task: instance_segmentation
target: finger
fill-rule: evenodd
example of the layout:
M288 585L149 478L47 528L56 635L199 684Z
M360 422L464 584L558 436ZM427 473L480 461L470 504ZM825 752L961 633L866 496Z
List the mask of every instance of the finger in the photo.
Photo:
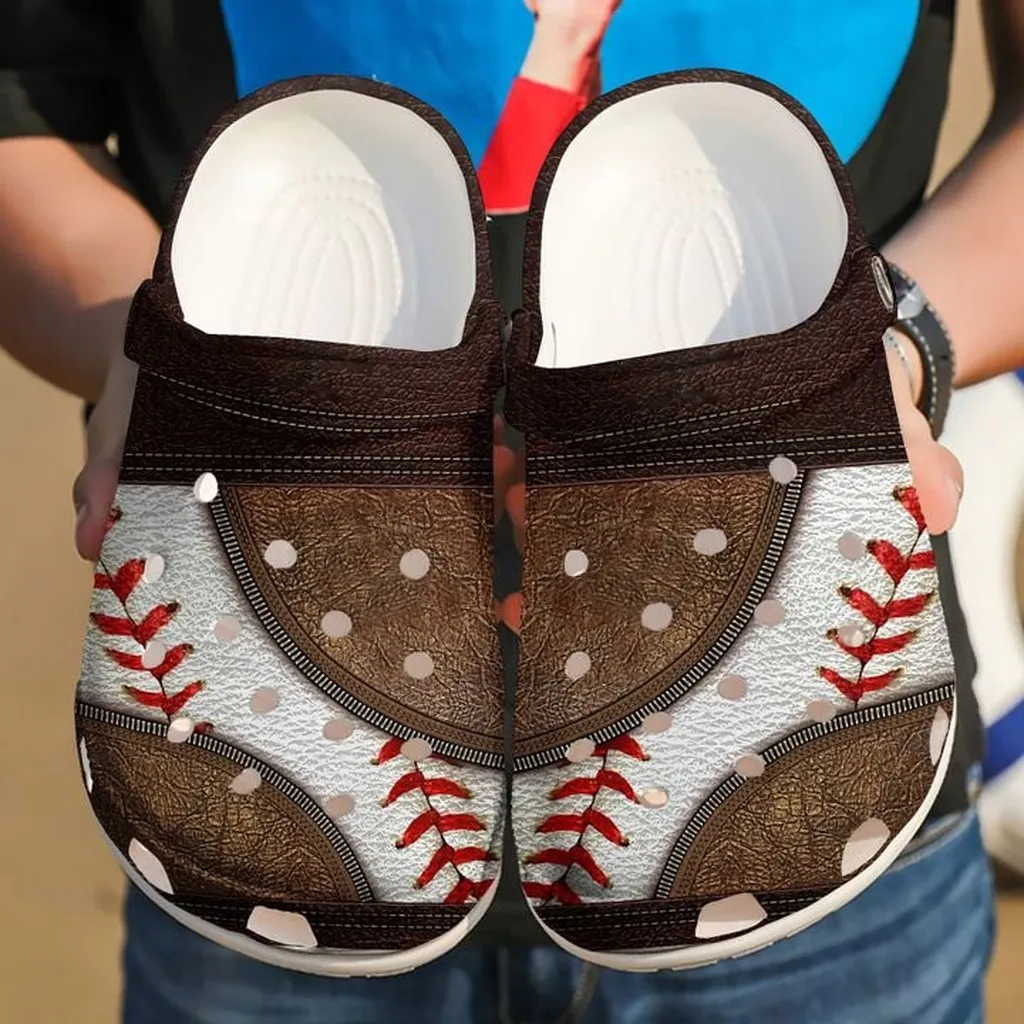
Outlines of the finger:
M78 507L74 532L76 550L83 559L94 562L99 558L106 531L108 517L116 494L119 471L119 464L112 462L93 462L80 474L75 483L76 503Z
M93 561L98 558L106 528L107 520L115 495L137 371L136 366L126 359L120 357L112 365L103 395L90 418L87 430L87 454L85 467L76 480L73 489L73 498L76 510L75 545L81 557Z

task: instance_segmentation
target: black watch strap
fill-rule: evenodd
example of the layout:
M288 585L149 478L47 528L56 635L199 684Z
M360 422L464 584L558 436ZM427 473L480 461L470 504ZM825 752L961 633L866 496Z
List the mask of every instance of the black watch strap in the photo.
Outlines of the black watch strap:
M927 299L919 285L894 264L889 263L896 303L897 327L912 340L920 356L923 370L923 386L919 407L931 425L933 436L938 437L942 432L950 402L955 370L954 355L949 334L934 308Z

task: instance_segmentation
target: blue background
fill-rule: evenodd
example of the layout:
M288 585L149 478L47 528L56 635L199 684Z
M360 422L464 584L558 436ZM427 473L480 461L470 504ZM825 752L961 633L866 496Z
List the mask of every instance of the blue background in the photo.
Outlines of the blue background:
M920 6L918 0L622 0L600 50L605 90L647 75L681 68L716 67L748 72L771 81L799 99L821 123L844 160L848 160L870 133L900 72L913 37ZM479 163L532 36L532 16L521 0L221 0L241 95L278 79L308 74L348 74L375 78L407 90L439 109L462 135L475 161Z

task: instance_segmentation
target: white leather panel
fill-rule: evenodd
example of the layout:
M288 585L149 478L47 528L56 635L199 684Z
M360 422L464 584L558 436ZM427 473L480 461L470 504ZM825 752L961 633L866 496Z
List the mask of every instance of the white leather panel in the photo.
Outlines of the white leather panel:
M395 842L412 820L427 807L422 792L412 791L385 808L380 804L396 780L413 766L401 755L377 767L372 762L388 737L358 720L350 737L336 742L322 737L323 726L343 712L295 670L255 619L227 563L207 507L195 500L191 487L128 485L120 487L116 501L124 515L109 533L103 549L103 563L111 573L130 559L158 553L166 560L165 571L155 583L140 582L128 600L128 612L137 623L157 604L178 601L181 607L157 638L167 647L189 642L195 651L164 679L169 693L197 679L206 685L181 711L196 721L211 721L217 735L273 765L324 806L333 796L350 795L355 809L337 821L363 867L378 900L440 902L458 878L448 866L423 890L412 884L441 842L433 828L408 849L396 849ZM157 682L149 673L121 669L103 651L108 647L138 654L139 646L130 638L105 636L91 624L85 640L79 697L87 702L129 714L164 719L161 712L142 707L121 690L125 684L155 691ZM422 765L425 776L442 776L460 781L472 792L472 799L442 796L429 798L438 812L473 813L487 826L487 833L455 832L448 839L456 847L481 845L499 854L504 793L502 773L430 759ZM249 707L250 696L262 687L276 690L278 701L272 712L256 715ZM237 640L225 643L214 638L213 625L221 616L235 616L241 626ZM109 590L95 590L92 611L121 615L117 599ZM497 862L462 866L462 873L474 879L497 874Z
M657 734L633 733L650 760L643 761L614 750L605 766L623 774L638 795L648 788L666 791L669 801L659 808L633 803L608 787L602 787L594 802L629 838L629 846L616 846L589 828L583 842L609 876L614 888L605 894L578 866L566 878L583 898L648 899L677 836L699 803L731 773L738 756L760 751L811 722L806 710L810 701L831 700L840 712L854 707L818 674L819 666L831 667L856 680L858 662L826 637L828 630L854 624L870 636L870 625L838 593L840 585L863 588L880 603L937 590L934 569L910 570L895 593L892 581L869 554L851 562L840 553L838 540L851 530L864 540L887 540L904 552L929 550L927 534L919 539L915 521L893 496L893 489L911 482L907 465L894 465L809 472L797 517L780 565L765 598L781 601L786 616L779 626L749 625L712 673L671 708L672 727ZM900 667L903 673L883 690L863 696L861 708L950 681L953 665L938 597L915 617L892 621L878 630L881 637L917 629L917 636L900 652L870 659L865 674L872 676ZM575 837L563 833L537 834L536 827L552 813L581 813L591 804L588 795L552 801L550 791L569 779L595 775L602 758L592 756L586 762L522 773L513 782L513 818L521 859L542 848L571 846ZM718 695L718 681L734 673L748 683L746 698L733 702ZM550 881L564 873L555 865L525 866L526 880Z

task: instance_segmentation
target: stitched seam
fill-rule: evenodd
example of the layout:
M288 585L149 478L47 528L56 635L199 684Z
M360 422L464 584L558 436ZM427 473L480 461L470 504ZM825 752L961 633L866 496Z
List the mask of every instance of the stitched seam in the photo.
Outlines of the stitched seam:
M136 620L128 609L128 599L144 579L146 559L133 557L111 572L101 554L97 564L101 571L94 573L93 591L110 591L116 599L122 615L109 615L94 611L90 613L90 623L105 637L122 637L131 639L142 653L127 652L107 645L103 649L107 657L123 670L146 675L156 682L158 690L147 690L127 684L121 686L122 695L140 706L160 710L168 724L182 712L191 699L205 687L204 680L193 680L175 693L168 693L164 680L193 653L194 649L190 643L181 643L165 648L160 662L154 666L146 666L144 659L146 650L164 628L170 624L181 606L177 601L153 605L140 620ZM115 505L109 513L105 526L105 534L109 533L123 518L122 510ZM201 732L210 728L210 723L202 721L194 726Z
M226 414L273 425L311 431L337 433L381 433L385 431L369 428L361 430L347 426L333 426L303 423L255 414L192 396L184 395L185 399L194 403ZM480 415L479 411L474 410L457 414L459 417L468 419ZM427 421L433 418L428 416Z
M351 714L387 735L409 738L422 737L421 733L388 714L381 713L352 694L323 671L299 646L277 618L267 602L246 559L222 493L209 505L210 513L222 542L227 559L236 576L239 585L258 620L283 653L311 684ZM462 745L457 742L434 738L432 745L436 753L488 768L501 767L501 755Z
M692 437L704 436L722 431L727 431L744 425L743 421L733 424L718 424L693 430L683 430L660 437L651 437L643 439L634 439L630 441L618 444L598 447L594 450L605 452L627 450L636 445L643 444L652 444L662 441L670 441L681 440ZM580 438L573 437L565 439L548 439L553 443L563 444L567 447L574 446ZM861 435L830 435L834 437L857 436L883 436L892 432L887 431ZM763 416L748 421L747 425L763 422Z
M578 931L594 931L606 929L608 925L604 918L613 918L615 922L630 921L639 924L655 919L673 922L679 920L696 920L702 907L682 908L677 906L624 909L618 902L605 906L587 905L587 919L581 918L579 924L573 923ZM822 896L796 897L764 897L759 900L768 912L783 907L805 906L822 898ZM554 918L561 917L571 921L576 915L573 911L562 907L541 908L541 913ZM602 920L595 920L599 915Z
M701 681L732 645L750 620L756 605L763 597L777 568L794 521L805 481L805 474L801 471L789 485L776 485L782 492L766 549L747 588L746 595L734 614L705 653L697 661L643 705L613 723L589 734L594 743L609 741L625 732L640 728L645 717L652 713L666 710ZM514 770L518 772L530 770L557 762L559 747L547 742L542 750L514 757Z
M808 726L786 737L761 753L766 763L770 765L801 747L843 730L879 721L955 698L955 683L949 683L891 701L841 713L829 721ZM676 877L700 832L727 800L743 785L744 779L734 772L709 795L693 813L684 827L668 857L655 891L655 899L670 899Z
M302 810L322 832L338 854L354 884L360 903L373 902L373 893L358 860L335 823L312 797L288 778L282 775L269 763L221 739L212 731L197 730L185 740L186 745L210 752L234 762L244 768L252 768L258 771L265 782L273 786ZM88 720L153 737L165 737L165 726L155 719L143 718L76 700L75 713Z
M482 415L485 410L466 413L460 412L442 412L426 414L380 414L366 415L305 408L239 396L231 396L231 400L243 404L304 415L373 422L420 422L446 418L459 418L475 415ZM206 394L220 399L227 400L226 396L214 389L203 387L157 371L143 368L141 372L160 379L182 388ZM200 400L189 397L193 402Z
M624 436L649 431L661 430L673 426L702 423L733 417L741 418L751 413L756 413L799 404L799 400L793 399L760 404L759 405L677 418L646 424L633 425L612 430L566 435L551 439L568 443L579 441L599 440L604 438Z
M871 432L772 439L770 444L778 448L791 444L796 445L808 442L827 443L833 441L889 437L894 435L892 431L873 431ZM531 456L531 461L550 461L564 459L578 459L601 456L614 451L629 450L633 444L612 446L585 452L561 453ZM767 447L769 442L746 441L718 441L711 444L690 444L680 448L666 448L665 451L682 451L744 447L756 448L760 446ZM655 439L647 443L674 441L676 437Z
M471 455L453 456L386 455L381 456L351 454L351 455L330 456L282 455L275 457L293 460L312 458L337 458L345 461L366 462L391 462L389 461L444 463L461 463L469 461L485 461L484 457ZM147 452L138 457L180 459L194 457L181 453L166 452L160 453ZM227 458L261 459L274 456L250 455L236 455L232 452ZM198 458L207 456L194 456Z
M486 833L486 827L477 815L469 811L442 813L434 802L438 796L470 802L474 795L465 785L453 778L441 775L425 776L424 762L414 761L411 768L399 777L381 802L381 807L388 807L416 793L420 794L425 809L415 815L395 844L396 849L407 850L414 846L422 837L431 832L435 833L441 844L412 883L415 889L425 889L446 869L452 870L457 878L444 898L443 905L459 905L480 899L494 882L493 878L474 879L462 870L465 865L496 860L494 853L483 845L455 845L448 837L454 833ZM403 740L392 736L383 745L372 763L378 766L401 756ZM439 763L455 764L454 760L431 753L426 760L435 766Z
M373 456L349 454L330 455L318 454L242 454L232 453L226 458L235 459L244 459L263 462L271 458L292 461L307 460L330 461L418 461L441 462L465 462L476 461L482 464L489 461L483 456L470 455L437 457L433 456L407 456L403 455L387 456ZM147 452L141 457L152 458L164 458L173 460L190 459L194 457L183 453L167 452ZM210 456L193 456L197 458Z
M692 464L725 463L742 459L755 457L756 452L746 456L738 455L731 459L709 458L666 460L656 460L641 462L632 462L608 464L600 464L590 468L601 471L652 468L670 468ZM900 452L905 456L905 449L902 443L896 444L889 446L862 446L855 448L812 449L800 450L797 454L804 456L828 456L865 453L870 452ZM559 472L559 469L548 469L544 472L551 474ZM566 467L566 471L571 472L576 471L574 467Z
M466 913L461 907L446 913L443 906L424 904L420 913L401 909L399 904L380 902L367 904L354 902L329 909L319 906L312 906L302 912L311 919L331 920L337 917L349 922L352 914L361 908L365 908L364 913L376 917L386 906L388 915L409 920L434 919L441 921L461 918ZM179 897L180 903L193 905L205 912L214 911L225 913L246 913L251 909L253 901L249 899L241 899L236 903L220 901L209 901L204 897L195 897L185 894ZM373 919L358 923L358 927L377 928L388 928L388 923ZM278 903L286 906L303 906L302 902L272 898L264 903Z
M155 472L160 473L199 466L198 456L188 459L182 459L175 463L166 463L158 465L146 464L125 460L125 469L134 472ZM337 476L344 472L344 468L317 469L306 467L294 468L274 467L273 474L308 475L316 476L331 475ZM259 472L259 467L225 466L218 461L208 460L203 467L207 469L214 469L223 473L249 474ZM403 467L394 472L410 473L417 476L426 476L449 477L457 471L457 466L447 470L417 469L413 471ZM478 467L476 475L483 479L486 473L483 467ZM382 475L387 475L387 470L375 470Z
M843 638L839 629L829 629L826 636L840 651L853 659L857 666L856 677L851 677L831 668L819 666L818 674L857 707L865 694L885 690L903 674L903 666L872 676L865 675L869 664L875 657L896 654L911 644L920 630L914 627L898 635L879 637L880 630L892 621L914 619L921 615L935 596L934 588L898 599L901 585L911 572L923 570L934 572L935 558L931 549L917 550L923 539L927 542L926 526L916 490L912 487L896 487L891 496L915 522L917 532L908 550L903 552L888 540L870 540L865 547L891 582L891 589L884 604L861 588L842 585L838 592L847 605L863 619L867 626L867 636L858 644Z
M596 884L608 889L612 888L612 880L604 871L593 854L587 849L586 838L591 832L611 843L624 847L629 845L629 839L621 831L610 814L597 807L599 797L606 793L616 794L633 803L641 803L631 785L623 774L609 767L610 754L616 752L634 760L645 761L650 759L636 739L628 735L623 735L596 746L588 761L599 758L600 766L593 775L577 775L557 786L548 797L554 801L589 795L590 801L581 813L556 812L546 817L535 829L537 834L575 835L575 839L569 847L550 846L534 852L524 859L525 865L552 864L563 868L557 878L550 882L524 881L522 886L525 897L546 906L552 903L575 905L582 903L582 896L573 886L571 880L574 868L584 873Z

